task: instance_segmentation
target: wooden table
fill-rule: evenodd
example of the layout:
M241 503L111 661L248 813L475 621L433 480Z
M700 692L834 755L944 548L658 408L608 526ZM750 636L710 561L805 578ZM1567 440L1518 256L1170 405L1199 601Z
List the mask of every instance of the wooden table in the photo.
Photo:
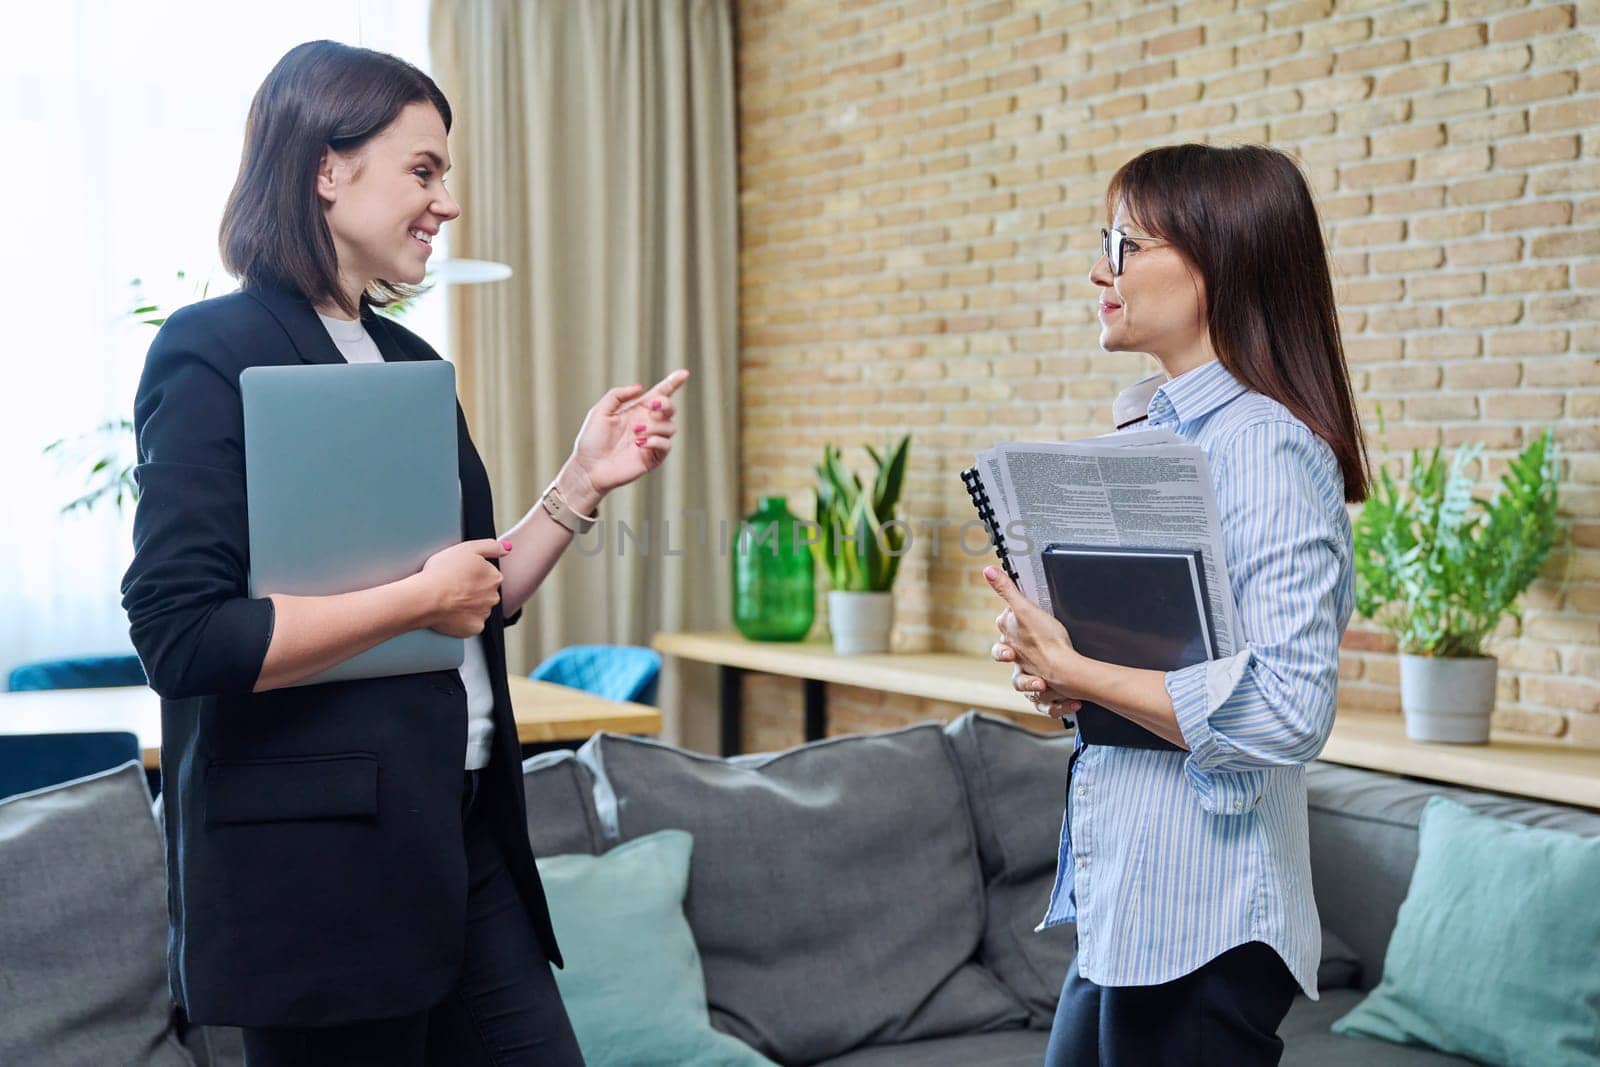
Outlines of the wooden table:
M1010 668L981 656L952 653L914 653L837 656L827 641L754 643L731 631L658 634L651 644L659 652L719 667L721 740L724 755L740 752L741 677L746 671L799 678L805 684L805 738L812 741L826 735L825 684L833 683L948 702L978 709L1037 715L1031 703L1010 686ZM1320 758L1325 761L1600 810L1600 752L1495 732L1487 745L1432 744L1409 741L1399 714L1341 710L1336 716L1333 732Z
M159 698L148 687L114 687L110 688L0 693L0 734L118 731L132 732L139 738L145 768L158 768L161 731ZM508 681L520 743L544 744L584 740L598 731L633 734L655 734L661 731L662 719L658 709L646 705L609 700L577 689L513 676Z

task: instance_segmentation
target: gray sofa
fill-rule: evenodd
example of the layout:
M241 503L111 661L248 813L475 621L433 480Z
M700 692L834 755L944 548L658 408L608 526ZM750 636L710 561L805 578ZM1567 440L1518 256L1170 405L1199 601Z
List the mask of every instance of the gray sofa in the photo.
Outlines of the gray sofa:
M535 854L590 853L667 827L688 830L695 842L685 912L700 951L713 1023L781 1063L860 1067L1040 1064L1055 999L1074 947L1070 927L1035 933L1053 872L1069 736L1040 736L993 717L970 714L943 728L931 723L866 737L835 738L785 752L723 760L640 739L601 735L577 751L535 756L524 767ZM161 857L140 774L133 766L0 804L0 986L0 1063L239 1064L237 1032L216 1028L174 1029L164 993ZM1321 1000L1298 997L1284 1025L1285 1065L1466 1063L1425 1050L1335 1036L1327 1028L1379 979L1385 949L1416 858L1418 821L1427 798L1438 793L1499 817L1600 837L1600 814L1317 763L1309 771L1312 860L1325 937Z

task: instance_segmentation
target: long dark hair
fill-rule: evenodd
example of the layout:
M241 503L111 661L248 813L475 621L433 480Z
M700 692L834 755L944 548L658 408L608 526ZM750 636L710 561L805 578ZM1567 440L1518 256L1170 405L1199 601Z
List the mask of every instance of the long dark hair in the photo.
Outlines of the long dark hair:
M332 301L353 315L358 312L339 286L336 251L315 186L318 168L327 148L350 152L386 128L409 103L426 102L437 108L447 133L453 120L449 104L432 79L408 62L386 53L320 40L293 47L271 70L254 97L248 115L239 172L224 211L219 236L223 265L244 284L278 283L294 288L315 304ZM415 291L404 284L379 279L367 287L366 300L380 307Z
M1204 278L1209 337L1222 365L1245 386L1279 402L1329 445L1343 472L1347 502L1361 502L1369 491L1367 457L1343 351L1325 245L1309 187L1295 162L1282 152L1263 146L1219 147L1187 144L1150 149L1124 164L1112 178L1105 201L1109 219L1120 202L1144 230L1171 243Z

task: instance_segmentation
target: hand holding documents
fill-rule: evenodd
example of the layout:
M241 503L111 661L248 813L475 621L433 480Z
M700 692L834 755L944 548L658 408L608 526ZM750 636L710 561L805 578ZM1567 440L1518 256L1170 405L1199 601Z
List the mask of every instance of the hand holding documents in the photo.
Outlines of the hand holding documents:
M1236 648L1236 612L1226 569L1214 489L1204 451L1165 429L1124 432L1077 442L1002 443L978 456L978 463L962 476L998 554L1023 593L1061 620L1079 651L1097 660L1146 669L1174 670L1202 660L1230 656ZM1172 749L1177 747L1101 707L1087 702L1076 718L1086 742Z

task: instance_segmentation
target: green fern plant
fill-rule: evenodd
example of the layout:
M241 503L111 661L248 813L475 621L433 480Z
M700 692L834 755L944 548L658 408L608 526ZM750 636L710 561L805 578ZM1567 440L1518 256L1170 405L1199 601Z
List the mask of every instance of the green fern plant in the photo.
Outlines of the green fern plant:
M87 512L102 500L110 500L119 512L126 503L137 502L139 491L134 475L134 423L126 418L104 420L93 430L72 438L57 439L44 447L43 454L54 458L61 467L75 466L86 467L87 490L62 506L60 511L65 514L81 510Z
M870 490L857 473L845 469L839 448L825 444L823 462L817 467L816 512L819 536L811 548L827 574L832 589L839 591L877 592L891 589L908 542L908 529L899 519L898 504L905 477L910 439L908 434L885 454L869 445L865 447L877 468Z
M102 501L109 500L120 513L125 505L137 502L139 491L134 472L137 462L133 420L123 417L103 421L94 429L71 438L58 439L45 446L43 454L52 457L61 468L76 467L85 468L86 491L61 506L61 514L91 510ZM143 279L135 278L130 281L132 307L121 316L159 329L171 312L145 296ZM209 296L210 278L192 285L195 301L202 300ZM186 271L175 272L176 282L187 282Z
M1395 637L1401 653L1441 657L1477 657L1504 615L1521 620L1517 600L1534 579L1563 532L1559 518L1559 450L1549 429L1512 460L1491 500L1474 497L1474 480L1466 471L1481 455L1481 444L1460 449L1448 464L1436 446L1428 455L1413 449L1408 473L1401 482L1381 468L1353 527L1357 610Z

